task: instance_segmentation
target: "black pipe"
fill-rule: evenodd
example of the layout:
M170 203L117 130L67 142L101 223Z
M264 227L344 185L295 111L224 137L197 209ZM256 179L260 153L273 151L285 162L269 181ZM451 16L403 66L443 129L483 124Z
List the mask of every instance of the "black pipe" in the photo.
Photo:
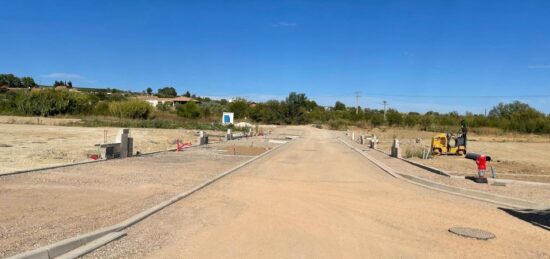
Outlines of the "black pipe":
M481 154L473 153L467 153L465 156L466 159L477 160L477 159L480 155ZM491 161L491 157L487 155L486 156L486 161Z

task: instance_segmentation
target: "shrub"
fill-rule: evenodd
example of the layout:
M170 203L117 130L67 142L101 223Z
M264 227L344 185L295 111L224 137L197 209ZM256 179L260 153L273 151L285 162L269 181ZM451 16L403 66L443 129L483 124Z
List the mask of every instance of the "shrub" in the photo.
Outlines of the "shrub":
M182 117L187 118L198 118L201 114L200 108L198 106L195 102L187 102L186 104L182 105L177 108L177 114Z
M376 114L373 114L370 120L370 125L371 123L372 127L377 127L382 125L384 121L384 119L383 115L379 113L374 113Z
M110 114L116 117L122 118L137 119L148 119L152 112L152 108L147 102L139 100L129 100L127 101L117 102L113 102L109 104L109 110Z
M48 116L62 114L80 114L89 112L93 106L93 103L87 94L75 93L67 91L59 91L52 89L48 89L36 92L24 91L19 91L15 94L9 96L12 109L22 114Z
M110 115L109 104L110 103L103 101L99 101L101 102L96 103L92 111L92 114L96 115L100 115L105 116Z
M339 130L345 128L346 128L349 123L349 122L343 119L332 119L334 120L329 120L328 123L329 128L333 130Z

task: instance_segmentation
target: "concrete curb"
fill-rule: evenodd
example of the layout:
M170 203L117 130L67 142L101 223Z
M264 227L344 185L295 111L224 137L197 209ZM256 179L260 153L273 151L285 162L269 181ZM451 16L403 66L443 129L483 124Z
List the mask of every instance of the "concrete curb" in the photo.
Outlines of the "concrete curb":
M402 179L408 182L422 187L455 195L467 198L478 200L495 204L512 208L527 209L540 209L545 207L541 204L539 204L528 201L482 192L451 186L434 182L424 179L399 172L392 169L370 156L343 140L339 139L340 141L361 154L383 170L396 178Z
M550 187L550 183L537 182L527 181L518 180L506 179L498 179L488 178L489 183L490 182L497 183L508 183L521 184L528 185L539 186ZM462 178L461 176L460 178Z
M451 174L448 173L440 169L422 164L411 160L399 157L396 159L399 159L406 162L421 168L433 173L441 175L448 177L452 177ZM375 149L375 150L389 156L391 155L379 149Z
M106 235L115 232L119 232L137 223L159 211L184 198L204 188L231 173L253 162L270 154L293 141L289 141L276 147L275 147L236 166L220 174L213 178L208 180L188 191L179 194L131 217L117 224L103 228L78 236L60 241L53 244L42 247L29 251L9 257L9 259L18 259L22 258L29 259L51 259L66 254Z
M71 259L78 258L95 250L98 248L118 239L128 234L122 231L120 232L112 232L101 237L82 246L56 258L59 259Z
M416 162L408 159L402 158L397 158L399 159L414 165L421 168L437 174L453 178L460 178L464 180L465 176L451 174L444 171L440 169L422 164L423 163ZM540 186L546 186L550 187L550 183L537 182L529 181L518 180L508 179L498 179L488 178L489 183L490 182L505 183L513 183L529 185ZM379 149L375 149L375 150L384 154L390 156L390 154Z
M401 176L395 171L391 168L382 163L381 163L373 158L373 157L363 152L357 148L350 144L345 141L344 141L339 138L338 139L338 140L349 147L368 159L370 161L387 173L395 178L401 178Z

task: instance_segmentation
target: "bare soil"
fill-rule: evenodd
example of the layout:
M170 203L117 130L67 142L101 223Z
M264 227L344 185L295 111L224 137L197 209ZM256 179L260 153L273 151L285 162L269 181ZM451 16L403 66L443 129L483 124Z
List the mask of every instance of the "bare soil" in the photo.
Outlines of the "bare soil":
M249 139L230 144L224 143L186 149L181 152L169 152L62 168L8 176L0 176L0 237L0 257L4 257L49 244L103 227L118 223L175 195L191 188L249 159L249 156L235 156L226 154L222 151L235 144L238 149L248 150L253 140L256 147L255 153L272 148L274 144L254 139Z
M498 178L543 182L550 182L550 136L519 134L485 135L479 135L471 133L468 139L468 152L478 153L482 153L490 155L494 161L490 164L494 169ZM361 134L370 136L374 133L380 141L378 147L379 149L389 152L393 138L395 137L399 139L403 156L405 156L408 150L412 151L416 151L421 154L421 150L429 150L431 142L431 137L437 133L414 130L412 129L390 128L384 130L376 129L368 131L363 131L356 129L357 136ZM411 158L415 161L441 169L455 175L472 175L477 172L476 166L474 161L466 159L461 156L439 156L427 160L416 157ZM420 139L420 143L416 143L416 138Z
M224 149L224 153L227 154L240 155L244 155L253 156L258 155L268 150L269 150L269 148L263 147L245 146L239 145L240 146L234 145L233 146L225 147Z
M128 236L111 243L90 254L85 258L349 258L550 258L549 245L550 232L517 217L511 212L486 203L425 189L391 177L361 156L338 141L332 132L303 127L303 137L174 205L128 229ZM448 229L457 226L483 229L495 233L496 239L485 241L465 238L448 233Z
M114 142L120 128L99 128L56 126L44 124L56 124L69 119L59 119L39 118L44 122L40 125L26 124L2 124L1 121L18 120L28 120L33 118L13 117L0 117L0 166L0 174L20 170L37 168L91 160L90 155L99 153L99 147L94 145ZM197 135L196 130L172 129L158 129L132 128L129 135L134 138L134 152L144 153L174 149L176 145L176 139L186 142L196 143ZM219 142L220 138L212 137L210 142ZM208 132L215 135L221 135L223 132Z

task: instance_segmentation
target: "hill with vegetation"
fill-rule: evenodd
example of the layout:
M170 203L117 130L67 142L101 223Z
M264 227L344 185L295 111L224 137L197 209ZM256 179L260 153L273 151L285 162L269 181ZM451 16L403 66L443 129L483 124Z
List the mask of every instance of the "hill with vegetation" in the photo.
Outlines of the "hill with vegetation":
M488 115L468 113L461 115L456 112L442 113L431 111L422 114L415 112L403 113L394 109L384 110L350 107L338 101L331 107L324 107L309 99L305 94L292 92L283 100L271 100L259 103L251 102L243 98L214 100L187 92L181 96L193 98L197 101L174 105L159 104L155 107L136 96L156 96L160 98L169 98L179 96L174 87L166 87L159 89L155 94L150 87L142 93L112 89L73 87L71 82L56 81L52 87L39 87L30 76L19 78L10 74L0 74L0 114L7 115L36 116L65 116L82 118L87 126L119 126L173 128L183 127L192 128L224 128L219 124L222 113L227 111L234 112L236 119L265 124L311 124L326 125L333 129L340 129L352 125L360 127L379 127L384 125L398 127L414 127L429 131L446 131L456 129L463 118L474 131L485 129L498 129L504 132L514 132L544 134L550 133L550 115L542 113L522 102L501 103L492 108Z

